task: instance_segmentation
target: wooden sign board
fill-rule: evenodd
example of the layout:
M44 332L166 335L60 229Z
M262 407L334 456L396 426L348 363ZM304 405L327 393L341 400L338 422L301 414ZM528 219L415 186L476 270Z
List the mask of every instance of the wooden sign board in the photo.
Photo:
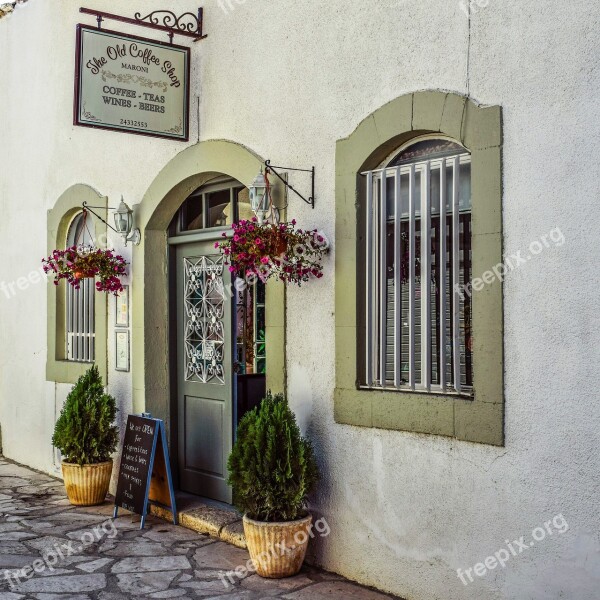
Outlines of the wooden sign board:
M174 524L177 524L177 514L164 424L163 420L129 414L123 444L113 519L117 517L119 507L142 516L141 527L143 529L148 511L149 504L155 504L171 511Z
M149 39L82 25L77 26L74 121L75 125L93 127L185 141L189 140L190 49Z

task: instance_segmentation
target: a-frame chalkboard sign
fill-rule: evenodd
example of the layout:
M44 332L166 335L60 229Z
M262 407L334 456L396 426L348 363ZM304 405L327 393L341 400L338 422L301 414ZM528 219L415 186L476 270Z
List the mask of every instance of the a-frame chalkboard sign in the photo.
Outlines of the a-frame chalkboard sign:
M177 514L164 422L145 414L141 415L129 415L123 444L113 518L117 518L119 508L141 515L141 529L143 529L150 504L155 504L172 512L174 524L177 524Z

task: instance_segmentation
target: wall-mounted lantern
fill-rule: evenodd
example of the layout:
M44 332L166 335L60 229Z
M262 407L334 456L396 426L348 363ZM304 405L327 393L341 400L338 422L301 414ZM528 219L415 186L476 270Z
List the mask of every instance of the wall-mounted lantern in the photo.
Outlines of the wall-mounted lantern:
M270 192L268 182L261 168L260 172L249 187L249 195L251 207L260 224L263 224L266 216L269 212L271 203Z
M120 204L114 215L116 231L121 234L124 239L125 245L130 241L136 245L139 245L141 238L141 233L139 228L133 229L133 211L124 201L122 196Z

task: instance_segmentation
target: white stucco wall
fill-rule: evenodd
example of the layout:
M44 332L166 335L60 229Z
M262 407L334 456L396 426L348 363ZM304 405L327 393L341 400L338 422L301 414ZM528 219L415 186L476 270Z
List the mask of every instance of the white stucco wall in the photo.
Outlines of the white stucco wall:
M245 145L276 164L317 167L317 210L292 200L290 213L303 227L317 226L334 236L335 141L350 134L363 118L393 98L416 90L441 89L469 95L478 103L502 105L504 118L504 240L506 253L526 252L530 243L558 226L566 237L563 247L550 248L508 276L505 285L506 448L496 448L437 437L336 425L333 420L334 350L333 255L321 281L289 291L287 320L289 397L301 423L315 443L324 476L313 509L326 517L332 532L315 547L317 561L329 569L412 600L512 600L557 598L595 600L600 589L599 476L600 412L596 382L600 353L600 304L598 288L600 205L598 28L600 5L581 0L530 2L494 0L472 13L470 22L456 0L301 1L283 0L231 0L232 9L222 10L216 0L205 2L207 39L193 45L191 140L228 139ZM154 177L186 144L71 126L75 23L95 21L78 13L79 1L63 0L58 11L49 0L31 0L0 22L0 281L10 282L39 268L46 249L46 211L72 183L87 183L116 203L122 193L130 205L138 203ZM54 468L50 439L56 407L67 391L46 381L46 288L38 283L8 299L0 292L0 420L5 455L48 472ZM549 537L465 587L455 573L484 559L561 513L570 530ZM126 8L106 0L95 0L92 7L130 15L165 6L154 0L129 0ZM131 405L131 376L110 370L108 384L126 414ZM198 2L178 1L177 10L196 9ZM136 29L111 22L112 28L140 34ZM293 183L302 189L308 181L296 176Z

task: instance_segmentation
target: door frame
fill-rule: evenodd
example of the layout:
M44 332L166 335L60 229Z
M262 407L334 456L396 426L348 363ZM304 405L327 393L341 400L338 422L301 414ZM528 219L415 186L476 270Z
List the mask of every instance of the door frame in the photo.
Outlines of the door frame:
M134 206L136 222L142 231L142 243L132 248L132 379L133 413L149 412L165 421L172 452L171 378L170 359L170 329L168 325L169 283L166 274L169 264L168 241L168 228L179 207L192 192L217 176L226 175L246 184L252 181L264 163L263 159L242 145L227 140L208 140L190 146L171 159L157 175L139 204ZM270 357L267 367L267 386L275 393L286 390L285 287L283 283L272 281L267 286L267 318L266 335L267 351ZM274 187L274 193L283 198L283 185L278 183Z

